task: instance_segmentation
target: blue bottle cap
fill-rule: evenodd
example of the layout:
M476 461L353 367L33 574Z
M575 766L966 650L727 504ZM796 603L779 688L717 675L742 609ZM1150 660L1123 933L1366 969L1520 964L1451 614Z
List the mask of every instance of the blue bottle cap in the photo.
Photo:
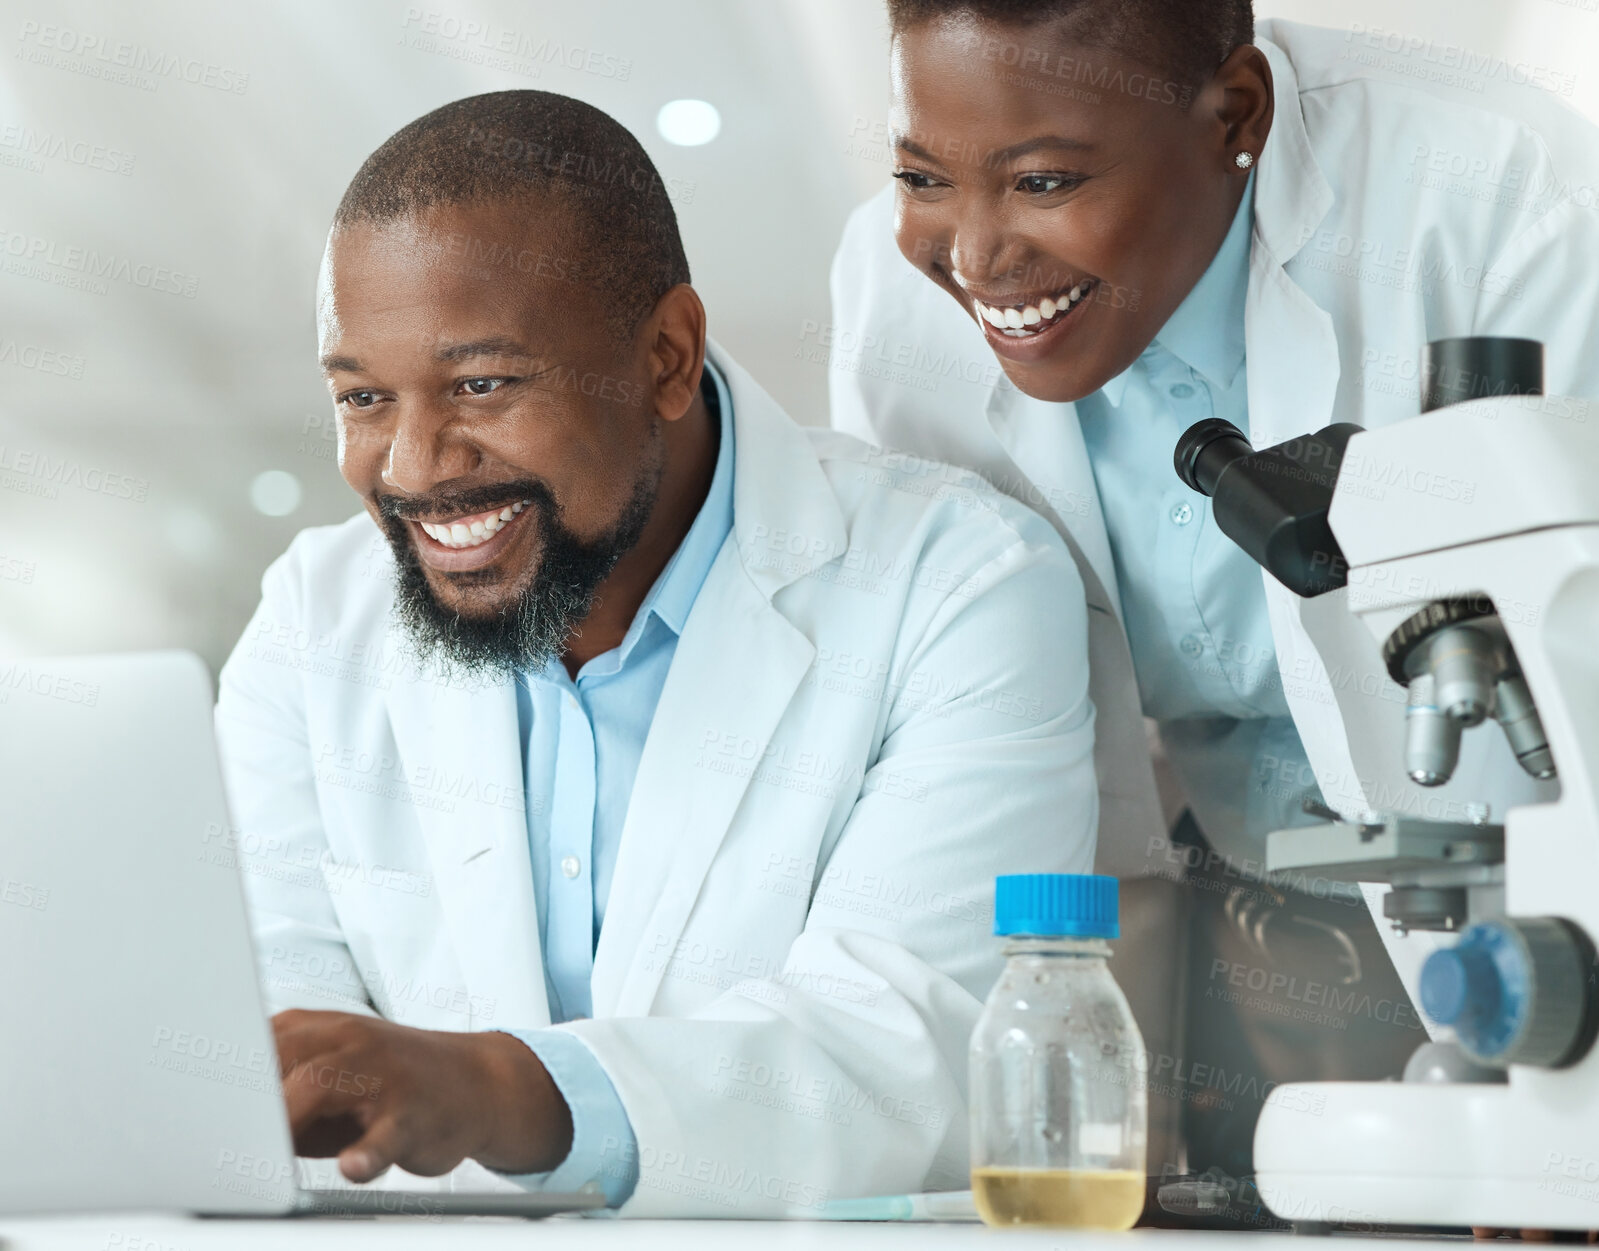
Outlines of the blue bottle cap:
M1025 874L999 876L996 880L994 933L998 935L1028 935L1048 937L1118 938L1118 880L1111 876L1067 874Z

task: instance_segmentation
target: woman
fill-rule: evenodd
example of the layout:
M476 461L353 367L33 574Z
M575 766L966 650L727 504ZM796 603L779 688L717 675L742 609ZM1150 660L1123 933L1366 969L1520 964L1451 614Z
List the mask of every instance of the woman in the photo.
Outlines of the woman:
M895 184L852 216L834 265L834 424L875 441L972 468L1053 519L1072 545L1090 592L1102 791L1101 866L1124 875L1155 870L1146 853L1167 843L1151 790L1139 715L1155 720L1181 794L1208 841L1235 860L1259 862L1263 836L1319 791L1337 809L1409 808L1424 816L1456 816L1463 800L1520 801L1534 792L1490 734L1467 735L1456 783L1429 793L1408 784L1391 738L1364 727L1393 724L1395 694L1366 631L1328 598L1302 602L1267 577L1214 528L1208 502L1176 479L1171 458L1179 434L1205 416L1232 420L1261 448L1341 420L1375 427L1416 413L1423 345L1441 337L1494 333L1544 341L1550 394L1599 397L1599 135L1506 62L1374 32L1349 34L1272 21L1255 31L1248 0L891 0ZM1423 466L1375 467L1374 490L1433 489ZM1407 983L1424 952L1408 944L1394 958Z

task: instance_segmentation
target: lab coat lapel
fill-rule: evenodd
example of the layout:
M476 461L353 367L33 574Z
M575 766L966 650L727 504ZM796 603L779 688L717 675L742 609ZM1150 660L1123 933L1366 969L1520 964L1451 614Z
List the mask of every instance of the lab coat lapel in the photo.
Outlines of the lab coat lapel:
M481 686L435 681L424 676L394 684L387 697L388 712L406 778L434 778L434 789L453 796L437 805L417 804L416 813L429 854L440 906L469 995L494 1003L495 1024L528 1029L550 1023L527 837L521 744L514 689L509 683Z
M1257 174L1255 221L1246 312L1246 344L1250 435L1255 447L1266 447L1318 430L1332 421L1341 368L1333 320L1294 282L1284 267L1312 237L1333 206L1334 194L1313 153L1300 106L1297 76L1285 53L1264 37L1258 41L1273 70L1278 111ZM1326 671L1365 664L1360 627L1345 610L1346 591L1339 590L1306 602L1263 572L1268 611L1285 693L1309 759L1314 762L1325 798L1336 807L1353 810L1364 805L1345 725Z
M733 402L735 439L734 525L684 626L642 755L624 828L592 978L595 1016L648 1014L671 956L765 750L815 656L815 647L770 601L778 590L842 554L848 544L842 514L807 435L712 342L709 350L727 381ZM709 766L735 760L730 773ZM727 753L708 749L731 744Z
M1052 513L1070 543L1095 576L1084 579L1090 607L1106 611L1120 623L1121 611L1118 585L1098 493L1075 405L1035 400L1005 381L993 387L985 409L989 424L1016 468L1017 481L1033 483L1038 497L1023 500L1048 518Z
M723 549L686 624L642 756L625 824L592 979L595 1016L647 1015L675 947L775 729L815 657L814 646L770 605L743 571L731 540ZM710 766L732 764L727 773Z
M1299 104L1298 80L1287 57L1270 41L1261 40L1274 76L1278 111L1258 167L1249 281L1245 318L1249 420L1252 443L1261 448L1319 429L1331 421L1340 371L1336 336L1331 318L1288 275L1283 266L1301 250L1333 206L1334 194L1313 155Z
M1087 603L1090 696L1097 711L1095 753L1100 795L1100 828L1114 835L1097 841L1095 872L1135 878L1149 873L1151 850L1162 847L1165 830L1139 699L1136 676L1122 618L1119 592L1098 493L1075 405L1037 401L1009 385L994 389L986 409L989 423L1016 466L1018 481L1031 481L1042 494L1032 505L1056 525L1078 566Z

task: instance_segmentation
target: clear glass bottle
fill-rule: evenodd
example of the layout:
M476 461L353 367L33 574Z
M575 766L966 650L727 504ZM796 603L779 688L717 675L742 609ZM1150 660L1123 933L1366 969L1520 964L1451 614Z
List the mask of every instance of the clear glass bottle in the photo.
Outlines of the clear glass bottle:
M1110 939L1119 936L1116 879L1094 875L1014 875L996 879L995 933L1007 936L1006 965L989 996L970 1043L971 1183L978 1211L989 1225L1121 1230L1132 1226L1145 1206L1147 1108L1143 1044L1126 999L1106 967Z

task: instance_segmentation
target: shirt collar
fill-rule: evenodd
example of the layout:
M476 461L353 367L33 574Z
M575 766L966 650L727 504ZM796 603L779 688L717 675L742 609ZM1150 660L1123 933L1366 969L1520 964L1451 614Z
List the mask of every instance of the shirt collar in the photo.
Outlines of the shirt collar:
M1112 405L1120 407L1131 373L1150 355L1164 349L1203 376L1213 387L1229 390L1245 360L1244 314L1247 294L1255 175L1251 170L1246 187L1227 234L1208 267L1137 362L1105 384L1101 392Z
M694 603L731 528L733 519L734 439L731 397L724 377L707 356L703 369L710 386L705 396L721 431L711 485L692 526L646 595L618 648L585 664L579 675L602 676L615 673L625 666L653 618L680 637ZM568 678L561 658L556 655L536 678L564 682Z

